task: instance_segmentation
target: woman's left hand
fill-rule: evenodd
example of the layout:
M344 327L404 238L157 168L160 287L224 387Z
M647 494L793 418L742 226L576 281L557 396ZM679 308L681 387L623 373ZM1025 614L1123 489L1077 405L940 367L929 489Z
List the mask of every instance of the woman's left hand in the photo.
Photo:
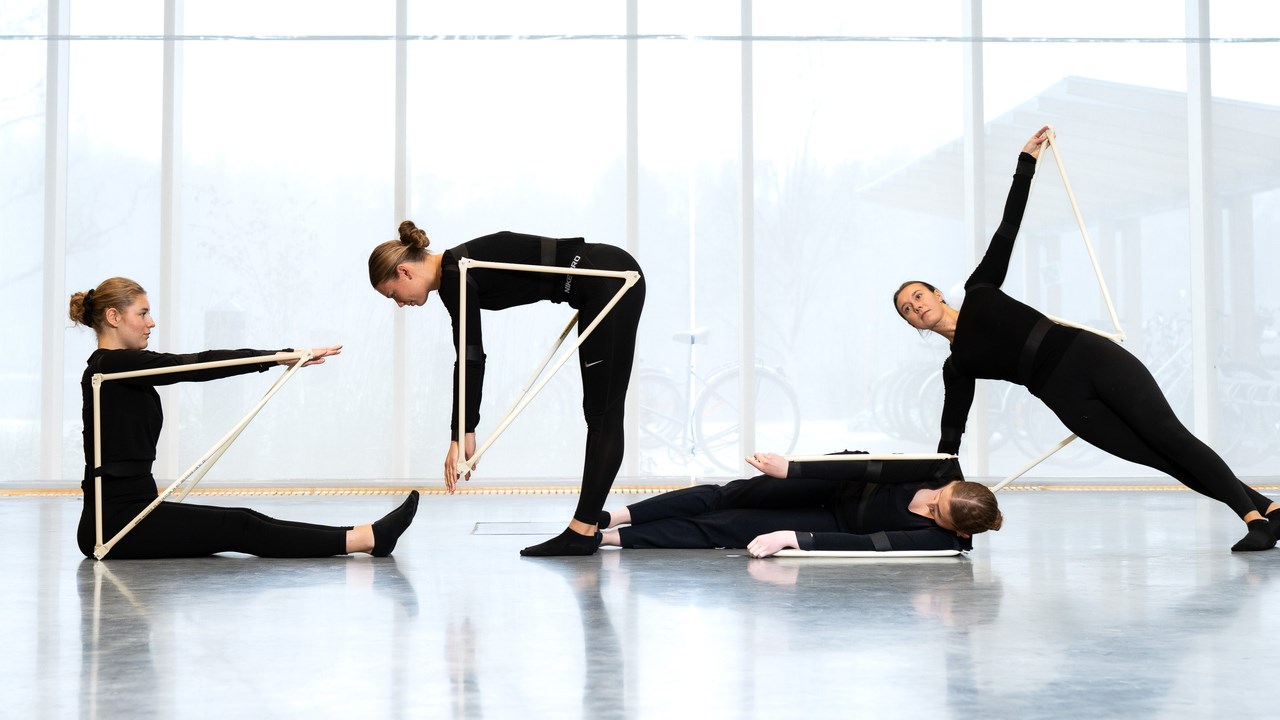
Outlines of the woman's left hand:
M1043 146L1049 139L1051 131L1049 126L1045 125L1038 131L1032 137L1024 146L1022 151L1038 159Z
M755 537L748 545L747 549L752 557L760 558L770 556L783 549L790 548L798 548L798 541L795 531L776 531Z
M787 478L789 463L782 455L766 452L759 452L745 458L748 463L767 475L776 478Z
M321 364L325 362L324 358L330 356L335 356L341 353L343 345L335 345L333 346L313 348L311 351L312 355L310 359L302 365L304 367L316 364ZM297 360L292 360L279 361L283 365L293 366Z

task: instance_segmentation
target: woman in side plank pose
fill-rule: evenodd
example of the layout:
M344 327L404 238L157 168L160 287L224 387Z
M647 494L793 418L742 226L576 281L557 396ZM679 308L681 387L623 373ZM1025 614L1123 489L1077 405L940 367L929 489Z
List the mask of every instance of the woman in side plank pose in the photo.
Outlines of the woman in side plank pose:
M894 294L894 309L914 328L935 332L951 342L951 354L943 364L944 397L938 453L957 453L973 399L976 378L1000 379L1021 384L1046 404L1071 431L1101 450L1170 475L1194 491L1228 505L1247 525L1247 534L1231 548L1235 551L1259 551L1274 547L1280 531L1280 506L1239 480L1221 458L1180 423L1150 372L1139 360L1118 345L1093 333L1059 324L1001 291L1028 196L1037 158L1048 137L1048 126L1035 133L1022 149L1001 222L984 257L965 284L966 296L961 310L947 304L937 287L922 281L905 281Z

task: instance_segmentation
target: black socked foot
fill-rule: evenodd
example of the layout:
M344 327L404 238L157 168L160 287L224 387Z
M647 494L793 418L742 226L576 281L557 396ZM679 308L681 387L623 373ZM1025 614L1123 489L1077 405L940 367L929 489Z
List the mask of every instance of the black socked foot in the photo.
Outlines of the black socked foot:
M597 526L602 530L609 529L612 521L611 514L607 511L601 510ZM1276 513L1280 513L1279 509Z
M1265 518L1249 522L1247 535L1230 548L1234 552L1269 550L1276 545L1276 540L1269 522Z
M542 543L525 548L520 551L521 556L534 557L573 556L586 556L593 555L601 545L602 534L598 532L591 536L582 535L570 529L566 529L559 535Z
M1274 537L1280 542L1280 508L1267 514L1266 517L1268 521Z
M373 524L374 546L371 554L376 557L388 557L394 549L399 538L412 522L417 510L419 499L419 494L416 490L411 492L407 499L398 507Z

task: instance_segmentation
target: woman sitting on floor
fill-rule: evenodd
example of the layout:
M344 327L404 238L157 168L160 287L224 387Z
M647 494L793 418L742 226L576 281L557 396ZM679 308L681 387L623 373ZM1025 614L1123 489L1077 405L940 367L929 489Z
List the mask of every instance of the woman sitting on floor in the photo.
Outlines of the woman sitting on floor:
M389 555L417 512L418 492L413 490L403 504L372 524L338 527L280 520L250 509L162 502L111 549L111 558L166 558L206 556L227 551L277 558L322 557L361 552L381 557ZM82 378L85 466L83 483L84 503L77 533L78 547L86 557L93 557L96 540L92 379L94 375L173 367L190 364L270 355L274 350L214 350L184 355L146 351L154 322L145 290L131 279L112 277L88 292L73 293L68 310L72 320L95 330L98 348L90 355ZM185 381L205 381L270 369L279 363L269 357L259 363L129 378L101 384L101 412L102 538L112 538L157 497L158 489L151 471L164 418L156 386ZM340 353L341 345L314 349L308 366Z
M926 550L971 550L971 535L1000 528L1003 520L993 493L984 485L963 480L958 460L828 461L790 462L775 453L757 453L746 461L766 474L721 485L699 485L664 493L614 511L601 513L602 545L629 548L746 548L753 557L766 557L783 549L883 551Z

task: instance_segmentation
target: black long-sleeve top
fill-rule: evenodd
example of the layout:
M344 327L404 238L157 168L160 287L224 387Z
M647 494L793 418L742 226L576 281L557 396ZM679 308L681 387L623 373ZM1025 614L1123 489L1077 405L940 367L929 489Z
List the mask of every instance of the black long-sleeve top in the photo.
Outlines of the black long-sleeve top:
M915 495L922 488L937 489L963 477L958 460L897 460L881 462L875 478L867 479L868 461L826 461L792 462L788 464L788 478L807 478L837 480L845 483L834 503L842 526L849 532L796 532L802 550L848 550L871 551L877 549L871 534L882 533L893 551L922 550L972 550L972 541L938 525L931 519L910 511L909 506Z
M147 474L156 457L156 449L163 422L163 413L159 395L153 387L189 381L204 381L266 370L276 365L275 360L266 362L186 372L113 380L102 383L100 392L103 474L120 476ZM117 350L97 349L90 355L81 381L82 401L83 438L86 468L85 481L92 481L94 463L93 450L94 445L92 391L92 376L98 373L110 374L272 354L276 350L212 350L190 354L172 354L138 350Z
M442 275L438 295L451 317L456 355L453 378L451 437L456 438L458 433L458 409L457 362L465 359L467 375L465 432L474 432L478 423L485 368L481 310L497 310L547 300L557 303L566 302L576 308L574 287L581 284L568 275L522 272L488 268L468 268L467 313L467 337L463 343L459 337L459 279L458 260L465 255L475 260L533 265L543 265L543 243L549 239L538 236L505 231L478 238L446 251L441 260ZM586 246L584 238L554 239L554 266L575 268Z
M965 283L966 294L958 320L949 356L942 366L945 395L938 452L954 454L958 451L973 398L976 378L997 379L1024 384L1034 393L1042 386L1079 330L1054 323L1043 337L1032 361L1029 378L1018 377L1023 349L1037 324L1046 318L1041 312L1006 295L1000 288L1005 279L1014 245L1026 205L1036 164L1036 159L1026 152L1020 154L1002 220L982 260Z

